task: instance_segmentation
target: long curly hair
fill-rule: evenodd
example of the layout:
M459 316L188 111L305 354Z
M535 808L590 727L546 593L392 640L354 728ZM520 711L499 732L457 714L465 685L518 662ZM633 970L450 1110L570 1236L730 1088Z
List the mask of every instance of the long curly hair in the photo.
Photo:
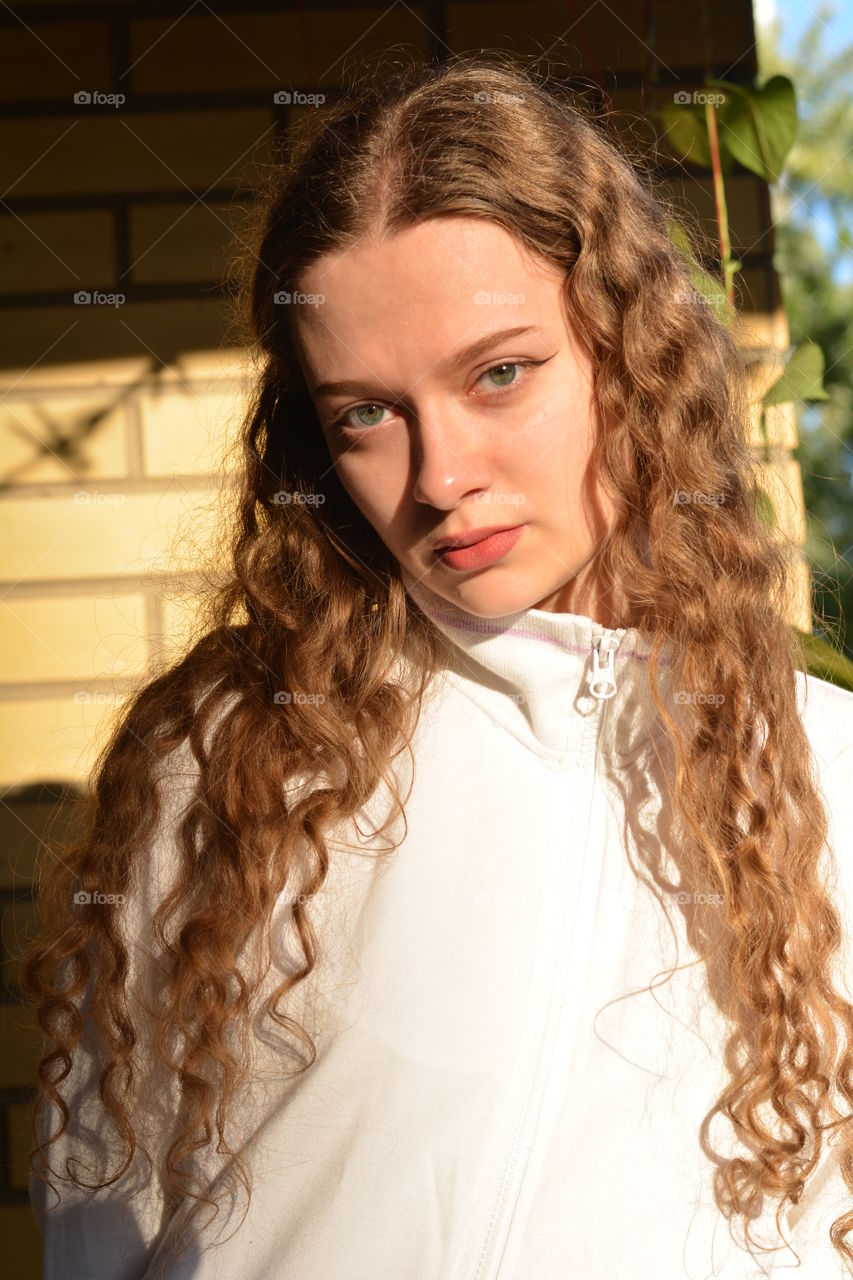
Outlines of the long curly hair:
M820 1158L824 1130L840 1128L842 1177L852 1192L853 1010L832 981L843 938L841 918L820 869L829 826L795 692L805 655L785 616L793 585L794 551L762 521L749 434L749 394L744 365L727 327L693 292L691 271L702 250L694 226L690 252L675 244L666 219L674 214L643 164L611 130L607 113L516 55L489 52L433 65L400 60L354 79L337 101L300 121L264 175L236 269L235 313L245 324L256 375L242 428L239 485L227 576L208 595L201 631L184 655L134 690L96 764L82 832L39 876L40 931L23 956L22 987L48 1040L38 1068L31 1161L64 1131L70 1114L60 1092L85 1027L98 1028L98 1096L122 1143L119 1169L104 1182L86 1183L66 1164L67 1177L81 1187L112 1185L125 1175L137 1150L157 1172L171 1208L212 1204L199 1161L216 1146L227 1176L251 1194L251 1171L227 1133L242 1088L251 1083L256 1027L278 1027L294 1083L315 1061L316 1043L296 1001L324 948L311 907L329 869L328 833L354 819L384 779L405 816L389 765L410 745L425 694L450 655L446 640L405 592L399 566L348 496L335 473L298 360L292 312L275 294L296 289L311 264L376 232L388 236L424 219L460 214L489 219L564 272L564 305L592 360L599 424L590 464L614 497L616 516L598 551L603 576L620 584L640 628L654 639L648 676L672 751L671 797L680 821L680 857L725 904L710 953L724 954L730 985L725 1089L716 1106L753 1153L716 1161L713 1192L725 1217L756 1218L766 1197L797 1205ZM251 967L285 890L293 961L258 1009L266 969ZM155 1062L176 1098L162 1150L151 1160L139 1082ZM151 1021L132 997L135 927L156 950L159 976ZM174 816L174 859L161 886L152 863L167 794L184 778L187 791ZM675 687L722 693L671 713L658 690L662 647L673 655ZM35 1114L51 1101L60 1109L61 1129L42 1146ZM832 1223L831 1241L847 1264L850 1211ZM100 889L117 896L113 906L73 899ZM714 502L685 504L676 494L716 494Z

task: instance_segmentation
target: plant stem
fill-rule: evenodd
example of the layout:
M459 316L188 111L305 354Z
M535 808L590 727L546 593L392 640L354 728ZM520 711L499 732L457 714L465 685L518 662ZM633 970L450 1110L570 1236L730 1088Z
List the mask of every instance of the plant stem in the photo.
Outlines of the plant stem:
M730 306L734 306L734 295L732 262L727 210L722 172L715 106L711 101L706 101L705 110L712 164L715 204L726 297Z

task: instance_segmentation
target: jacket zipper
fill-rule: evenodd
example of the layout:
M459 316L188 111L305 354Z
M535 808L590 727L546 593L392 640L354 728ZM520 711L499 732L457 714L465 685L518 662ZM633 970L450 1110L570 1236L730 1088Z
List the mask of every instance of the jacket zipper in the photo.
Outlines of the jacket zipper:
M621 637L620 633L606 629L600 636L593 640L593 669L589 681L590 693L599 700L605 700L615 695L617 688L614 667L614 654ZM606 658L603 667L600 660L602 652Z
M482 1249L473 1280L495 1280L506 1244L526 1165L532 1146L532 1137L548 1085L551 1062L557 1039L557 1025L553 1026L549 1045L543 1049L542 1044L551 1015L556 993L552 987L551 997L545 1014L545 1023L540 1032L540 1044L525 1092L521 1118L518 1124L486 1240ZM595 754L600 726L602 702L616 694L614 654L625 633L625 628L611 629L597 627L592 640L592 669L587 678L589 691L596 700L594 727L589 737L593 744L592 777L587 800L588 819L587 840L595 785ZM548 1063L537 1088L537 1077L543 1052L548 1054Z

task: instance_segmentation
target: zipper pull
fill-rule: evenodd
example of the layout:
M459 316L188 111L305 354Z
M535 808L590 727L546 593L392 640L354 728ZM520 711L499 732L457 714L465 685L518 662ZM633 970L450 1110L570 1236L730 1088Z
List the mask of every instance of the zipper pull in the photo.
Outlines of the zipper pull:
M603 700L614 696L617 690L615 679L613 653L618 644L618 639L613 636L607 637L603 636L593 641L593 668L589 683L591 694L599 700ZM602 651L605 655L606 660L603 667L600 663L600 655Z

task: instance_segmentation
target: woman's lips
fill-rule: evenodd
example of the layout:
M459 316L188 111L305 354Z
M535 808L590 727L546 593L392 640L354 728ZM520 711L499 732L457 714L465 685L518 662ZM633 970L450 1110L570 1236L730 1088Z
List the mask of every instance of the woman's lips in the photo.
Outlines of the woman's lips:
M525 526L521 524L494 534L464 548L446 549L437 553L441 563L455 570L464 571L488 566L502 559L516 543L519 539Z

